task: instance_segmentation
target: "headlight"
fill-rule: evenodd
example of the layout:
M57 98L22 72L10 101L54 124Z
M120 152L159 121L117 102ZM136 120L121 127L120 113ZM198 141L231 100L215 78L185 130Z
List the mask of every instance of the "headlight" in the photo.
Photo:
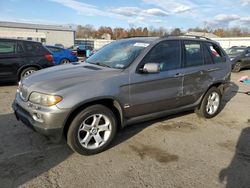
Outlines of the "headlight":
M230 58L231 62L232 61L236 58Z
M29 101L33 103L39 104L45 106L52 106L58 103L62 100L62 97L61 96L53 95L49 95L41 93L36 92L32 92L29 98Z

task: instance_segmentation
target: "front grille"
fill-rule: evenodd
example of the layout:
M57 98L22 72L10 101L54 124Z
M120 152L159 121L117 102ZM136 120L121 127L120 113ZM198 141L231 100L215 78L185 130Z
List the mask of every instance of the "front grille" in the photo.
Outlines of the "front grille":
M21 84L19 88L20 98L21 96L22 100L27 101L28 99L28 91L27 87L22 84Z

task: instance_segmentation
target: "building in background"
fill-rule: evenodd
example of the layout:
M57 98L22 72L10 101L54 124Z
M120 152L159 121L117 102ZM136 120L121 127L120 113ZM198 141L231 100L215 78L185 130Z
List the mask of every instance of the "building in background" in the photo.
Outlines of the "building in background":
M62 44L65 47L69 47L74 45L75 35L75 31L70 28L71 27L67 27L52 25L28 24L26 23L6 22L0 22L0 38L13 38L29 40L38 41L48 45Z

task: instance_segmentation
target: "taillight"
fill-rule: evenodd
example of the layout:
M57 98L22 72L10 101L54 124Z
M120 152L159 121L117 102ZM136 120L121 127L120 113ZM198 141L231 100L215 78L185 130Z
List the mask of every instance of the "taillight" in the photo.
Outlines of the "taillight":
M74 56L77 56L77 53L72 51L71 50L71 54Z
M53 62L53 56L50 54L46 54L45 57L49 62Z

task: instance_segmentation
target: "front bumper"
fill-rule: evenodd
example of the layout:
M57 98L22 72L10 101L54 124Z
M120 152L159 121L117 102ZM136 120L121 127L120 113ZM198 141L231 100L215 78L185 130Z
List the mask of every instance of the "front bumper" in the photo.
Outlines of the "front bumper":
M55 142L59 142L61 140L63 133L64 124L69 113L69 110L64 110L60 109L55 106L49 107L44 107L33 104L27 101L23 101L20 97L18 93L17 93L16 97L12 105L17 120L20 120L26 125L35 131L40 133L48 137ZM40 117L39 119L36 117Z

